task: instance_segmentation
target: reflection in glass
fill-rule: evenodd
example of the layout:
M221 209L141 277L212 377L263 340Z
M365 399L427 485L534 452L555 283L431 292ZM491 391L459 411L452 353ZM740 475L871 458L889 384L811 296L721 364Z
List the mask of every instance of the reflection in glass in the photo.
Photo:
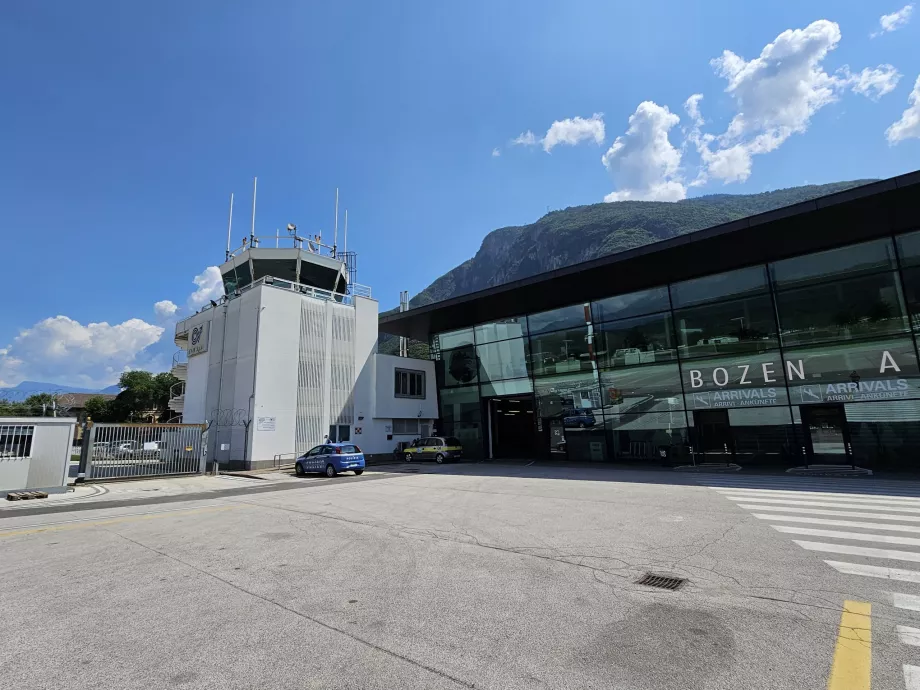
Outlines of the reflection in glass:
M666 313L659 313L595 325L595 351L600 367L626 366L672 360L677 357L670 314Z
M524 378L499 381L483 381L481 385L481 396L482 398L529 394L533 392L533 384L530 378Z
M920 373L912 340L906 337L875 341L862 341L846 343L826 344L819 347L785 350L785 356L792 405L898 400L920 397Z
M585 325L590 316L586 317L586 312L590 313L588 305L582 304L577 304L541 313L528 315L527 319L529 332L532 335Z
M606 370L600 372L602 400L605 414L614 413L631 413L655 411L664 411L684 408L679 366L675 364L659 365Z
M451 349L473 344L473 329L469 328L445 333L438 334L439 346L441 350Z
M673 284L671 288L671 298L674 308L682 307L733 297L759 293L767 291L768 285L765 266L756 266L709 276Z
M450 350L442 350L441 355L444 375L443 386L459 386L476 383L478 379L478 368L476 352L472 345Z
M240 263L236 266L237 288L244 288L252 282L252 276L248 260Z
M592 362L588 339L588 329L586 325L579 327L530 337L530 353L531 367L535 376L550 375L584 370L588 371L592 370Z
M822 281L834 277L886 270L895 268L894 252L891 240L887 238L817 253L795 257L771 264L770 269L773 281L777 288L784 288Z
M783 346L788 346L825 341L864 338L906 331L908 327L904 302L895 273L887 272L873 275L776 293L776 301Z
M920 466L920 406L920 400L903 400L844 404L853 456L856 463L870 462L878 469L916 472Z
M607 298L593 303L592 308L594 321L599 322L664 311L670 309L670 305L667 285L646 290Z
M772 301L768 294L748 298L698 306L675 311L674 315L681 358L705 357L717 354L767 350L777 347L776 324Z
M526 317L521 316L512 318L504 319L491 323L478 325L474 329L476 344L488 343L527 335L527 328Z
M742 464L790 464L799 453L795 427L788 406L780 406L754 409L750 408L734 408L728 410L729 420L737 461Z
M480 376L482 382L503 380L524 377L529 375L528 364L528 345L526 340L522 338L517 338L477 346L476 350L478 357Z
M903 269L902 276L905 300L909 311L912 328L915 332L920 330L920 267Z
M606 415L604 421L610 453L617 461L630 462L652 462L656 464L681 464L689 460L689 437L685 413L681 410L667 412L647 412L635 414L620 414Z
M902 266L908 266L920 264L920 230L902 235L897 238L898 251Z
M478 386L469 386L464 388L442 389L439 396L441 427L438 431L443 435L456 437L460 439L464 450L464 454L473 457L479 457L482 453L481 410Z

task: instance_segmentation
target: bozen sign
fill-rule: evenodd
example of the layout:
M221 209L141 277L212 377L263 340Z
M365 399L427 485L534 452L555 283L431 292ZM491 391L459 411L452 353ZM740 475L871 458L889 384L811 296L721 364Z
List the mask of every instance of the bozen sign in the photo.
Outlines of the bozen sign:
M838 380L832 382L818 381L813 378L806 383L806 368L804 359L786 360L785 382L777 362L768 362L715 367L710 371L695 369L689 370L690 403L693 408L724 407L749 407L781 404L785 402L786 392L784 384L788 382L794 404L883 400L913 397L912 387L908 379L899 377L903 371L889 350L881 351L877 377L874 370L863 372L873 378L865 378L855 371L848 375L848 382L839 382L840 376L829 375Z

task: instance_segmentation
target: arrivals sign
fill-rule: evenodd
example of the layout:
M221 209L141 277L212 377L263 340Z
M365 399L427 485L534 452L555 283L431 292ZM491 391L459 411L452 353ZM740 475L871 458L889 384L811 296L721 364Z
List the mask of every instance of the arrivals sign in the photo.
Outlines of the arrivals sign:
M688 409L756 407L786 404L810 404L920 398L920 375L912 344L908 341L899 347L872 350L870 345L832 345L823 350L816 348L801 357L790 353L782 364L777 353L755 354L744 362L737 358L711 363L683 367L684 387Z

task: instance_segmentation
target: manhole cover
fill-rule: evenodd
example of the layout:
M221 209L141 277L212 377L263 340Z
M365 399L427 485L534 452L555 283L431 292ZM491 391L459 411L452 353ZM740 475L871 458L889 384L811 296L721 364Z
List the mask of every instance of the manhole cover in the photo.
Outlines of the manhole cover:
M645 573L640 579L636 581L636 584L669 590L676 590L681 588L687 581L686 579L649 573Z

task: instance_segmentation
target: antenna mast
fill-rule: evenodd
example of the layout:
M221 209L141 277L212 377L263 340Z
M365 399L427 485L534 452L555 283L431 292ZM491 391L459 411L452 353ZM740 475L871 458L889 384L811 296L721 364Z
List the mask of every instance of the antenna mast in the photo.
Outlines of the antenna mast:
M254 177L253 192L252 215L251 224L250 243L250 247L254 246L255 234L254 235L255 223L256 206L257 184L257 177Z
M348 212L346 208L344 214L344 231L343 250L343 254L347 254L347 239L348 217Z
M334 232L333 247L333 255L334 257L336 252L337 238L338 212L339 198L339 189L336 187L335 210Z
M231 238L232 222L233 204L234 196L231 192L230 199L230 207L228 225L226 256L225 260L227 261L230 259L231 251Z

